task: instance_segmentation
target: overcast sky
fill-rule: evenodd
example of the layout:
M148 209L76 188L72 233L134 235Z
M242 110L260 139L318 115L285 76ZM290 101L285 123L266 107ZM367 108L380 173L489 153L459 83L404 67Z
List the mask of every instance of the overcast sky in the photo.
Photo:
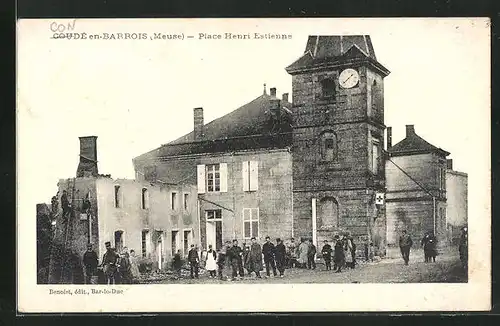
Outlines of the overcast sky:
M417 133L429 142L450 152L456 169L469 174L469 202L478 209L487 202L471 200L471 195L489 199L490 137L490 54L489 24L483 19L376 19L322 20L300 19L260 20L101 20L76 20L74 31L91 34L107 32L183 33L197 36L199 32L212 33L268 33L291 34L292 40L181 40L177 41L125 40L51 40L51 20L21 21L18 27L18 184L31 203L48 202L55 193L58 180L75 176L79 158L79 136L97 135L99 172L117 178L134 178L132 158L191 131L193 126L193 107L204 107L205 123L221 116L261 95L264 83L277 89L278 95L291 91L291 76L283 69L303 54L308 35L370 34L378 61L392 72L385 80L385 124L393 127L393 144L404 138L405 124L414 124Z

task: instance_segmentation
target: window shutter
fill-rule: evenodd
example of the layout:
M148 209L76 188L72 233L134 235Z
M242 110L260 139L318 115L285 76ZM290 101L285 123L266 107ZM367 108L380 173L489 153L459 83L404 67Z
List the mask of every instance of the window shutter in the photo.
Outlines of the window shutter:
M220 163L219 169L220 175L220 192L227 192L227 163Z
M254 191L258 190L258 161L251 161L249 162L250 174L250 191Z
M244 161L243 163L242 161L242 175L243 191L250 191L249 184L249 163L248 161Z
M198 193L205 193L205 187L206 187L205 183L206 178L205 177L205 165L198 165L197 168L197 177Z

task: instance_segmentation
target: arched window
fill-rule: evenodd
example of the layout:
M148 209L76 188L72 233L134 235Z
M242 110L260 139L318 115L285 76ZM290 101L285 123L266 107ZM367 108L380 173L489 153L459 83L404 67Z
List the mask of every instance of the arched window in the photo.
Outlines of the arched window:
M321 81L322 93L322 97L325 98L335 98L335 83L333 79L327 78L328 79L324 79Z
M326 132L321 135L320 141L321 139L321 159L324 161L337 161L338 157L338 149L337 138L334 132Z
M146 188L142 188L142 192L141 203L142 209L148 209L149 207L149 197L148 190Z
M325 197L319 201L319 219L318 223L320 228L338 227L339 223L339 210L338 203L335 198L331 197Z

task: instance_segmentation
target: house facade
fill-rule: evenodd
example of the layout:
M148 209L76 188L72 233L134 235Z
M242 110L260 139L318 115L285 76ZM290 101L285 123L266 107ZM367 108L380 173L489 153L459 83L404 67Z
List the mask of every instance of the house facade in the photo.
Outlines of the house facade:
M416 133L413 125L406 125L406 138L393 146L388 145L388 156L385 163L387 190L386 197L387 239L388 247L394 255L398 255L399 246L398 241L402 231L406 230L413 238L415 242L419 241L427 231L436 235L439 243L443 244L447 243L446 210L447 205L446 192L446 158L449 153L427 142Z

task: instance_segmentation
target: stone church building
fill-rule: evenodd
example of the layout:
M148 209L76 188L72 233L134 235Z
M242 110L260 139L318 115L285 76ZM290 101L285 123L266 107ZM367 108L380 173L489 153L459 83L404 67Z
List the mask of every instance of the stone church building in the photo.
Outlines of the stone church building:
M358 242L371 239L379 249L385 248L385 214L383 205L376 205L375 194L385 191L385 177L382 156L384 140L384 78L390 73L377 59L369 36L309 36L303 55L285 69L292 77L292 101L286 93L279 99L274 88L232 112L207 124L203 123L203 108L194 108L194 131L133 160L137 179L152 182L156 181L171 184L191 184L197 186L202 246L212 245L220 247L224 241L235 239L246 242L254 235L261 241L267 236L285 239L305 237L311 238L316 242L342 231L349 231Z

